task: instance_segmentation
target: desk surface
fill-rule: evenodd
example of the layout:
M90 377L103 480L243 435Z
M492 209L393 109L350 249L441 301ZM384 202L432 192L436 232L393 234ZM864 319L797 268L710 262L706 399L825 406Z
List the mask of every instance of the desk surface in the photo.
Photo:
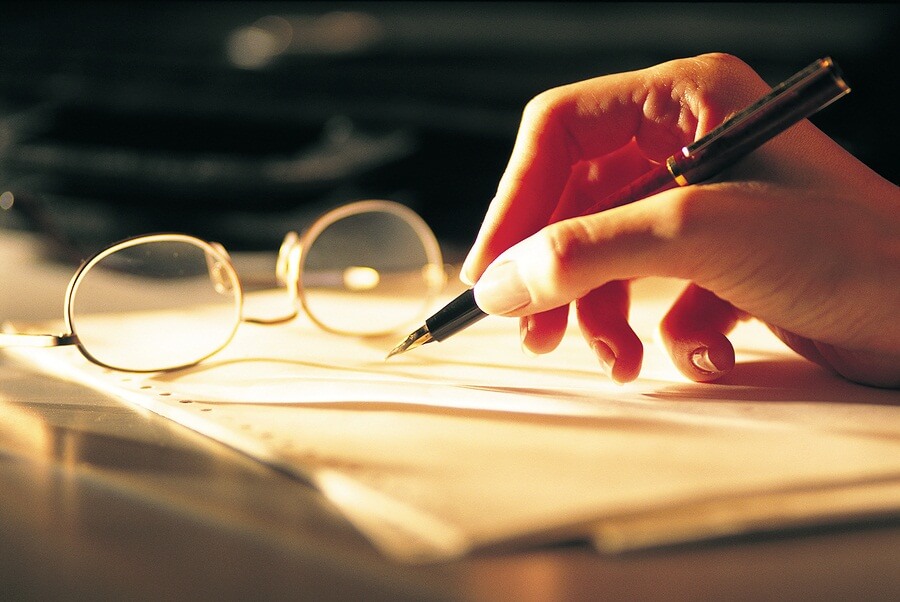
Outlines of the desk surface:
M453 563L417 567L401 566L384 559L309 487L157 416L140 411L86 389L40 375L0 357L0 574L2 589L15 598L214 599L461 599L465 600L530 599L895 599L900 595L900 524L891 523L753 537L617 556L602 556L580 543L521 551L487 551Z
M170 421L77 385L48 378L0 354L0 598L6 599L364 599L412 600L747 599L900 599L900 522L760 536L607 557L580 543L512 551L485 551L456 562L414 567L395 564L381 556L312 488ZM5 291L0 300L3 317L57 317L69 270L36 270L27 240L0 236L0 249L9 261L0 264Z

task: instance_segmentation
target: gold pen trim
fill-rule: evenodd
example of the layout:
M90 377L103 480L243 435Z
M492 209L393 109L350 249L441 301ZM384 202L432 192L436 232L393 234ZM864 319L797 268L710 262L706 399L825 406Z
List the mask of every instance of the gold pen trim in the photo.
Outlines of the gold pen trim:
M679 186L686 186L690 184L684 176L679 169L674 156L672 156L667 159L666 163L668 171L675 181Z

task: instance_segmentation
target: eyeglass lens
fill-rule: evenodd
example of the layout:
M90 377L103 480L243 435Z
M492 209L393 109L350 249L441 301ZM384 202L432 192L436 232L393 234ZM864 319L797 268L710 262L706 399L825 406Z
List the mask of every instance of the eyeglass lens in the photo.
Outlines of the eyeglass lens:
M70 299L69 314L70 327L77 336L84 351L99 363L118 369L141 371L155 371L193 364L218 351L230 341L240 320L241 293L237 277L229 263L199 240L188 237L159 235L124 243L97 256L81 273Z
M337 218L321 227L306 249L300 284L301 299L310 317L322 327L333 332L362 335L386 334L411 325L422 318L443 284L443 265L431 232L417 221L419 217L389 210L369 210Z

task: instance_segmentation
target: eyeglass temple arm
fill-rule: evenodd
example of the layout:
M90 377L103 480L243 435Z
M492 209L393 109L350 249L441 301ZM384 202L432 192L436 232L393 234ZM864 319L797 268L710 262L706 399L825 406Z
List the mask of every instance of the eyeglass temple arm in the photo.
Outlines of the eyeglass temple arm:
M72 345L78 344L77 335L71 334L58 335L42 334L1 333L0 333L0 348L17 346L38 347L52 347Z

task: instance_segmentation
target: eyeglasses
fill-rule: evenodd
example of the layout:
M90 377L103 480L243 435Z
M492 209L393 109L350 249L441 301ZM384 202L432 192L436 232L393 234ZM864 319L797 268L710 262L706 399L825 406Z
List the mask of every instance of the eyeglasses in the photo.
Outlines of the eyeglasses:
M281 324L295 319L301 306L313 323L327 331L344 335L375 336L390 334L419 321L447 282L439 244L422 218L408 207L391 201L371 200L343 205L320 216L301 235L289 231L282 243L274 269L278 287L285 287L290 305L288 312L272 317L244 317L245 294L234 264L222 245L179 233L158 233L129 238L104 249L83 262L70 281L65 296L65 335L0 333L0 347L24 345L42 347L75 345L87 359L104 367L130 372L151 372L176 369L194 365L221 351L233 338L240 323Z

